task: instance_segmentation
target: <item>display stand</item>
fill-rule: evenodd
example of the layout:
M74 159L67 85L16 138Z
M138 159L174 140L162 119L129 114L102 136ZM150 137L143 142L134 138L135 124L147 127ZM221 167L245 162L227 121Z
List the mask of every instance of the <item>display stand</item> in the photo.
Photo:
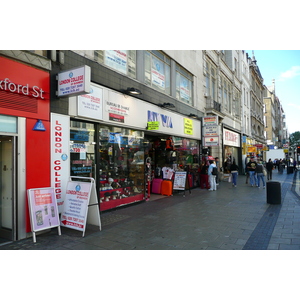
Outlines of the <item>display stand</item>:
M96 192L95 181L92 177L81 177L71 176L67 184L66 197L64 203L63 212L61 215L61 226L62 226L77 230L82 231L84 236L86 228L86 223L98 226L101 232L101 227L100 210ZM88 180L91 182L84 182L78 180Z
M27 189L30 214L30 218L33 237L33 242L36 243L36 232L43 230L48 229L55 227L58 227L58 235L61 235L61 232L59 218L57 203L54 188L50 187L45 188Z
M181 172L175 172L173 187L173 190L180 190L184 191L183 197L185 197L185 193L187 187L188 188L190 195L191 193L189 181L187 177L187 172L183 171L179 171Z

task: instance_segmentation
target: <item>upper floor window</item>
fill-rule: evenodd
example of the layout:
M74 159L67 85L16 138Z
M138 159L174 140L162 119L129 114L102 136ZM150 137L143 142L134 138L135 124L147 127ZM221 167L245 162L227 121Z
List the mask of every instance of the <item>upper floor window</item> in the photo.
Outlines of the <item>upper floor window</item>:
M186 103L192 105L192 98L193 80L193 76L188 72L176 63L176 98L181 101Z
M145 79L145 83L160 91L170 95L170 65L171 61L170 58L165 55L159 51L153 50L151 51L144 51L144 61Z
M212 66L209 62L207 62L206 73L206 92L212 99L216 101L216 87L217 89L216 80L216 68Z
M115 70L132 78L136 78L136 50L95 50L94 53L94 59L100 63L101 63Z

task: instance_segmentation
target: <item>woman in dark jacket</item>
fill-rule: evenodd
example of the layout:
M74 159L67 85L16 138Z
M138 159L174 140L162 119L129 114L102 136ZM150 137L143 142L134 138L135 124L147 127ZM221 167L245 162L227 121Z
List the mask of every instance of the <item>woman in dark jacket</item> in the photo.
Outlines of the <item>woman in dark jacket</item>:
M230 170L232 178L232 184L235 188L237 184L238 169L239 171L239 169L234 159L233 162L230 167Z
M267 175L267 180L272 180L272 172L274 165L271 159L268 159L270 160L266 163Z

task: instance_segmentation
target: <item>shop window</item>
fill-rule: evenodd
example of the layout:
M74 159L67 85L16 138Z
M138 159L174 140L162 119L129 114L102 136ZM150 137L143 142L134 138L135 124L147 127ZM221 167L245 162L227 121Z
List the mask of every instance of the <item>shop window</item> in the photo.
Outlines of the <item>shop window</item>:
M70 130L70 161L71 165L70 168L70 172L71 176L88 177L95 178L95 133L94 124L82 122L75 121L71 121Z
M121 205L137 201L143 200L145 187L144 176L144 152L143 145L144 143L143 132L134 130L109 126L101 126L99 132L99 144L100 158L99 167L100 189L100 206L101 210L112 208Z

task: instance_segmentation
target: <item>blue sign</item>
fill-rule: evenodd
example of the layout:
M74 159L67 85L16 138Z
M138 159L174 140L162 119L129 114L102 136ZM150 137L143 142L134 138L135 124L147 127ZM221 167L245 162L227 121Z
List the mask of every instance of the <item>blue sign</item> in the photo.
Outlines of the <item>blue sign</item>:
M46 131L46 129L42 121L40 120L38 120L33 128L33 130L38 131Z

